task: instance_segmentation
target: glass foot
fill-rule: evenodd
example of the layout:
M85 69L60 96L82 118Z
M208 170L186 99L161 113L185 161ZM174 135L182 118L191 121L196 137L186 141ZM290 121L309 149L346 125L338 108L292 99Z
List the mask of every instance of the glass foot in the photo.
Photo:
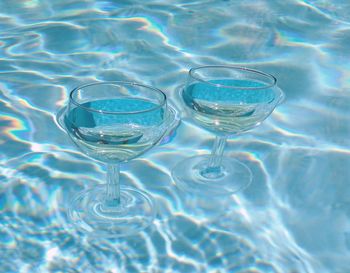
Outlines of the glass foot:
M147 194L139 190L123 187L120 190L120 204L116 206L105 206L106 185L98 185L97 187L80 192L72 201L68 210L68 215L73 224L80 230L87 233L92 236L105 237L119 237L132 235L148 227L152 222L155 216L155 212L153 203Z
M229 195L244 189L249 186L252 181L252 174L250 170L246 165L235 159L227 157L222 157L220 167L216 167L208 168L209 156L194 156L183 161L176 165L172 172L172 176L177 186L182 190L199 193L205 195L209 195L213 194L220 195Z

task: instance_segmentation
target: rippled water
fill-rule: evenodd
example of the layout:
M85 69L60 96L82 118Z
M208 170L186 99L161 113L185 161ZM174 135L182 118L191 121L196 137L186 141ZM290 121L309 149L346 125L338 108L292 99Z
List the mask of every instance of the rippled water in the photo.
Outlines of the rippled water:
M284 273L317 272L350 273L350 12L348 1L265 0L259 1L215 0L199 1L146 1L136 0L128 1L28 0L16 1L2 0L0 4L0 144L0 272L109 272L252 272ZM254 182L245 191L225 199L191 194L178 191L170 176L170 170L177 162L191 155L209 153L214 136L196 127L186 116L176 131L162 144L140 158L122 166L122 182L147 190L157 202L157 219L152 227L138 235L117 240L90 240L70 226L66 219L65 206L72 194L103 181L105 170L103 166L79 153L55 123L55 113L65 104L70 89L80 84L97 80L134 80L157 86L165 91L174 105L181 107L176 96L178 87L183 83L188 69L194 65L219 64L242 65L263 70L275 75L287 96L286 100L262 126L229 141L226 154L244 161L254 172Z

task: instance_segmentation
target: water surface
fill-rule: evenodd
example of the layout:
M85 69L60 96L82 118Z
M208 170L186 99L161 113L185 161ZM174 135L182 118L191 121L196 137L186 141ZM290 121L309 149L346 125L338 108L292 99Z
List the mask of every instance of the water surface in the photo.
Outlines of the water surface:
M0 144L0 272L104 272L108 273L125 272L279 272L284 273L315 272L350 273L350 189L349 185L350 149L350 15L347 1L266 0L258 1L179 1L115 1L41 0L9 1L0 1ZM105 167L78 152L65 134L55 125L55 114L67 101L69 91L78 85L98 80L125 80L142 82L164 90L172 104L181 109L177 94L190 67L208 64L233 64L259 69L276 76L279 85L286 94L286 100L260 127L230 140L225 151L227 155L240 159L254 171L254 182L245 191L228 198L207 197L178 191L170 176L170 170L178 162L191 155L209 153L214 136L197 127L186 115L178 129L159 146L122 167L122 183L148 191L157 202L157 219L152 227L136 236L117 240L90 240L70 226L65 216L66 204L74 193L104 181Z

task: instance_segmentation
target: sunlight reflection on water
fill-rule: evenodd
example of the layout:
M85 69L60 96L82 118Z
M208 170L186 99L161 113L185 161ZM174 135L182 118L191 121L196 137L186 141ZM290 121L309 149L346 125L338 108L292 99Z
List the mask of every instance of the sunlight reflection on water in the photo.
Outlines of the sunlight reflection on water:
M349 272L350 243L349 158L350 113L349 108L349 4L345 1L286 1L265 0L258 3L230 1L185 1L172 0L165 4L158 1L51 1L1 1L0 6L0 106L1 142L0 169L0 272L227 272L331 272L338 273ZM81 190L104 181L105 167L79 153L55 123L55 114L66 103L69 91L78 85L98 80L126 80L139 81L162 88L184 120L162 143L139 158L122 166L122 183L147 190L157 202L157 217L153 226L136 236L114 240L91 240L73 228L66 219L66 206L72 195ZM192 155L209 154L214 136L197 127L183 111L178 94L190 67L215 63L241 65L262 70L275 75L287 97L286 101L258 128L229 140L225 153L242 161L252 169L254 176L251 186L244 191L227 198L183 192L176 187L170 176L171 168L180 161Z

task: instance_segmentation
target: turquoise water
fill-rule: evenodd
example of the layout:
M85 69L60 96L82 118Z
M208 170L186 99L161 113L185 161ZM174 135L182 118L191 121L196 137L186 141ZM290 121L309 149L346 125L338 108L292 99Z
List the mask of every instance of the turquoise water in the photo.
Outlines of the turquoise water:
M67 114L67 120L75 125L75 126L91 128L101 126L109 126L115 124L125 124L129 123L135 126L156 126L162 124L164 114L164 110L158 105L150 101L139 99L106 99L104 100L96 100L91 102L87 102L80 105L82 107L76 107Z
M0 1L0 144L0 272L152 272L285 272L350 273L350 170L350 65L350 10L348 1L299 0L225 1L154 1L116 1L40 0L8 1ZM122 183L146 190L157 202L157 219L152 227L136 236L117 240L90 240L71 226L65 217L65 207L69 199L79 191L104 181L105 167L79 153L66 135L55 125L55 113L67 102L69 91L78 85L98 80L121 80L138 81L161 88L182 114L178 93L185 81L189 67L208 64L234 64L262 70L275 75L287 98L262 125L229 141L225 153L246 163L254 173L254 181L245 191L226 199L197 195L181 192L175 187L169 172L178 162L192 155L209 153L214 136L199 128L187 117L168 139L142 156L122 166Z
M275 98L275 93L273 88L254 89L244 89L247 88L264 87L264 85L256 81L238 80L213 80L209 81L210 84L219 85L217 86L210 85L203 83L197 83L189 85L185 90L185 95L192 97L195 99L209 101L214 102L219 101L224 103L227 102L235 104L249 104L268 103L272 102ZM241 89L238 87L243 87Z

